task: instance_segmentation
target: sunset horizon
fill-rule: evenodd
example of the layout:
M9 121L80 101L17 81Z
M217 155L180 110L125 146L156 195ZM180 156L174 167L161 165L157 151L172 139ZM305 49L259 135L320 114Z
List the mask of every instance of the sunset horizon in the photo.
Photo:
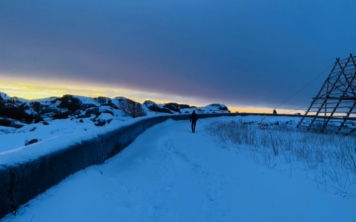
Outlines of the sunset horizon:
M0 92L6 93L9 97L15 97L28 100L38 100L53 97L61 97L64 95L70 95L88 97L94 98L99 97L106 97L110 98L121 97L125 97L141 103L148 100L158 103L168 103L173 102L183 104L187 104L199 107L202 107L211 104L217 103L226 105L231 112L248 113L272 113L274 108L272 107L268 107L255 105L230 105L232 104L218 101L212 101L200 100L196 98L184 98L180 96L170 95L164 95L152 92L145 92L137 90L127 89L118 87L106 86L98 84L88 83L79 83L74 81L65 83L61 83L57 81L45 80L38 82L40 80L25 80L21 78L7 78L7 81L3 78L0 84ZM293 114L301 111L302 110L284 109L282 107L280 114Z

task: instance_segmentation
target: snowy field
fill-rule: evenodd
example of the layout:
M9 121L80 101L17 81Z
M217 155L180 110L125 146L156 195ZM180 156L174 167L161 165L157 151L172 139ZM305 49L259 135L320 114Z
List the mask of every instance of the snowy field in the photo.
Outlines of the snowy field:
M342 192L325 181L321 184L313 175L314 171L300 163L288 163L282 158L273 159L273 165L263 162L264 154L249 152L249 146L225 141L213 133L211 129L218 122L227 122L243 118L248 121L255 121L257 117L225 117L199 120L196 134L190 133L189 122L170 120L149 129L138 137L133 143L120 153L103 164L90 167L68 177L60 183L32 200L17 211L16 215L9 215L0 221L27 221L31 222L48 221L239 221L331 221L356 222L356 187L353 179L349 179L350 184Z

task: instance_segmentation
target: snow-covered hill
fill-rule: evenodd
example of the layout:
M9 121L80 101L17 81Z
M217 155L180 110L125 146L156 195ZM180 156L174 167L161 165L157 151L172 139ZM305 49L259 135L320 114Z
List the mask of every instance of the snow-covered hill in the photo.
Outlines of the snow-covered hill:
M10 150L25 146L62 135L68 135L80 132L90 132L95 136L95 131L102 130L101 128L112 127L128 124L136 118L143 118L160 115L181 114L189 114L194 110L198 113L202 114L215 113L228 113L230 112L226 106L221 104L213 104L203 107L197 107L184 104L171 103L163 104L158 104L152 101L146 101L142 104L138 103L127 98L121 97L112 98L102 97L93 98L81 96L65 95L61 97L54 97L30 101L14 97L10 97L5 94L0 92L0 153Z
M76 119L89 118L98 125L102 125L106 123L100 122L100 115L105 113L111 115L112 119L117 118L135 117L165 113L174 114L191 113L193 109L200 113L229 113L228 109L225 105L219 104L212 104L205 107L197 107L184 104L171 103L163 104L157 104L152 101L146 101L142 104L139 103L127 98L121 97L112 98L100 97L93 98L81 96L67 95L60 97L54 97L43 99L28 101L20 98L7 96L5 93L0 93L0 125L20 127L22 124L35 123L43 121L50 121L56 119L68 119L66 118Z

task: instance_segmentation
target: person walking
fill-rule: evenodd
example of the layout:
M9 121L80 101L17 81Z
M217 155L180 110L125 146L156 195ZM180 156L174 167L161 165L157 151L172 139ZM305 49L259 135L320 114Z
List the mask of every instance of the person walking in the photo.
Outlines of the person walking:
M198 115L195 113L195 109L190 116L191 128L193 133L195 133L196 123L198 119Z

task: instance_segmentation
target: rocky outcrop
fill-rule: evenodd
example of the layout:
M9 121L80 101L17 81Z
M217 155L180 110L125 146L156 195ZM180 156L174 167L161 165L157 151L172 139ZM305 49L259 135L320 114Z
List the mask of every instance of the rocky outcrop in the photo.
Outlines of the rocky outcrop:
M158 105L152 101L145 101L143 104L149 111L157 113L167 113L172 114L172 111L169 109Z
M214 113L229 113L228 109L225 105L219 104L213 104L203 107L192 106L185 104L172 103L158 104L149 100L141 104L125 97L117 97L112 99L107 97L100 97L92 98L80 96L68 95L64 95L61 97L54 97L43 99L29 101L15 97L10 97L4 93L0 93L0 125L21 127L24 124L43 122L48 122L55 119L65 119L69 118L74 119L90 118L98 127L109 124L114 117L127 116L134 118L144 116L148 113L157 114L161 113L168 114L188 114L195 110L199 113L203 114Z

